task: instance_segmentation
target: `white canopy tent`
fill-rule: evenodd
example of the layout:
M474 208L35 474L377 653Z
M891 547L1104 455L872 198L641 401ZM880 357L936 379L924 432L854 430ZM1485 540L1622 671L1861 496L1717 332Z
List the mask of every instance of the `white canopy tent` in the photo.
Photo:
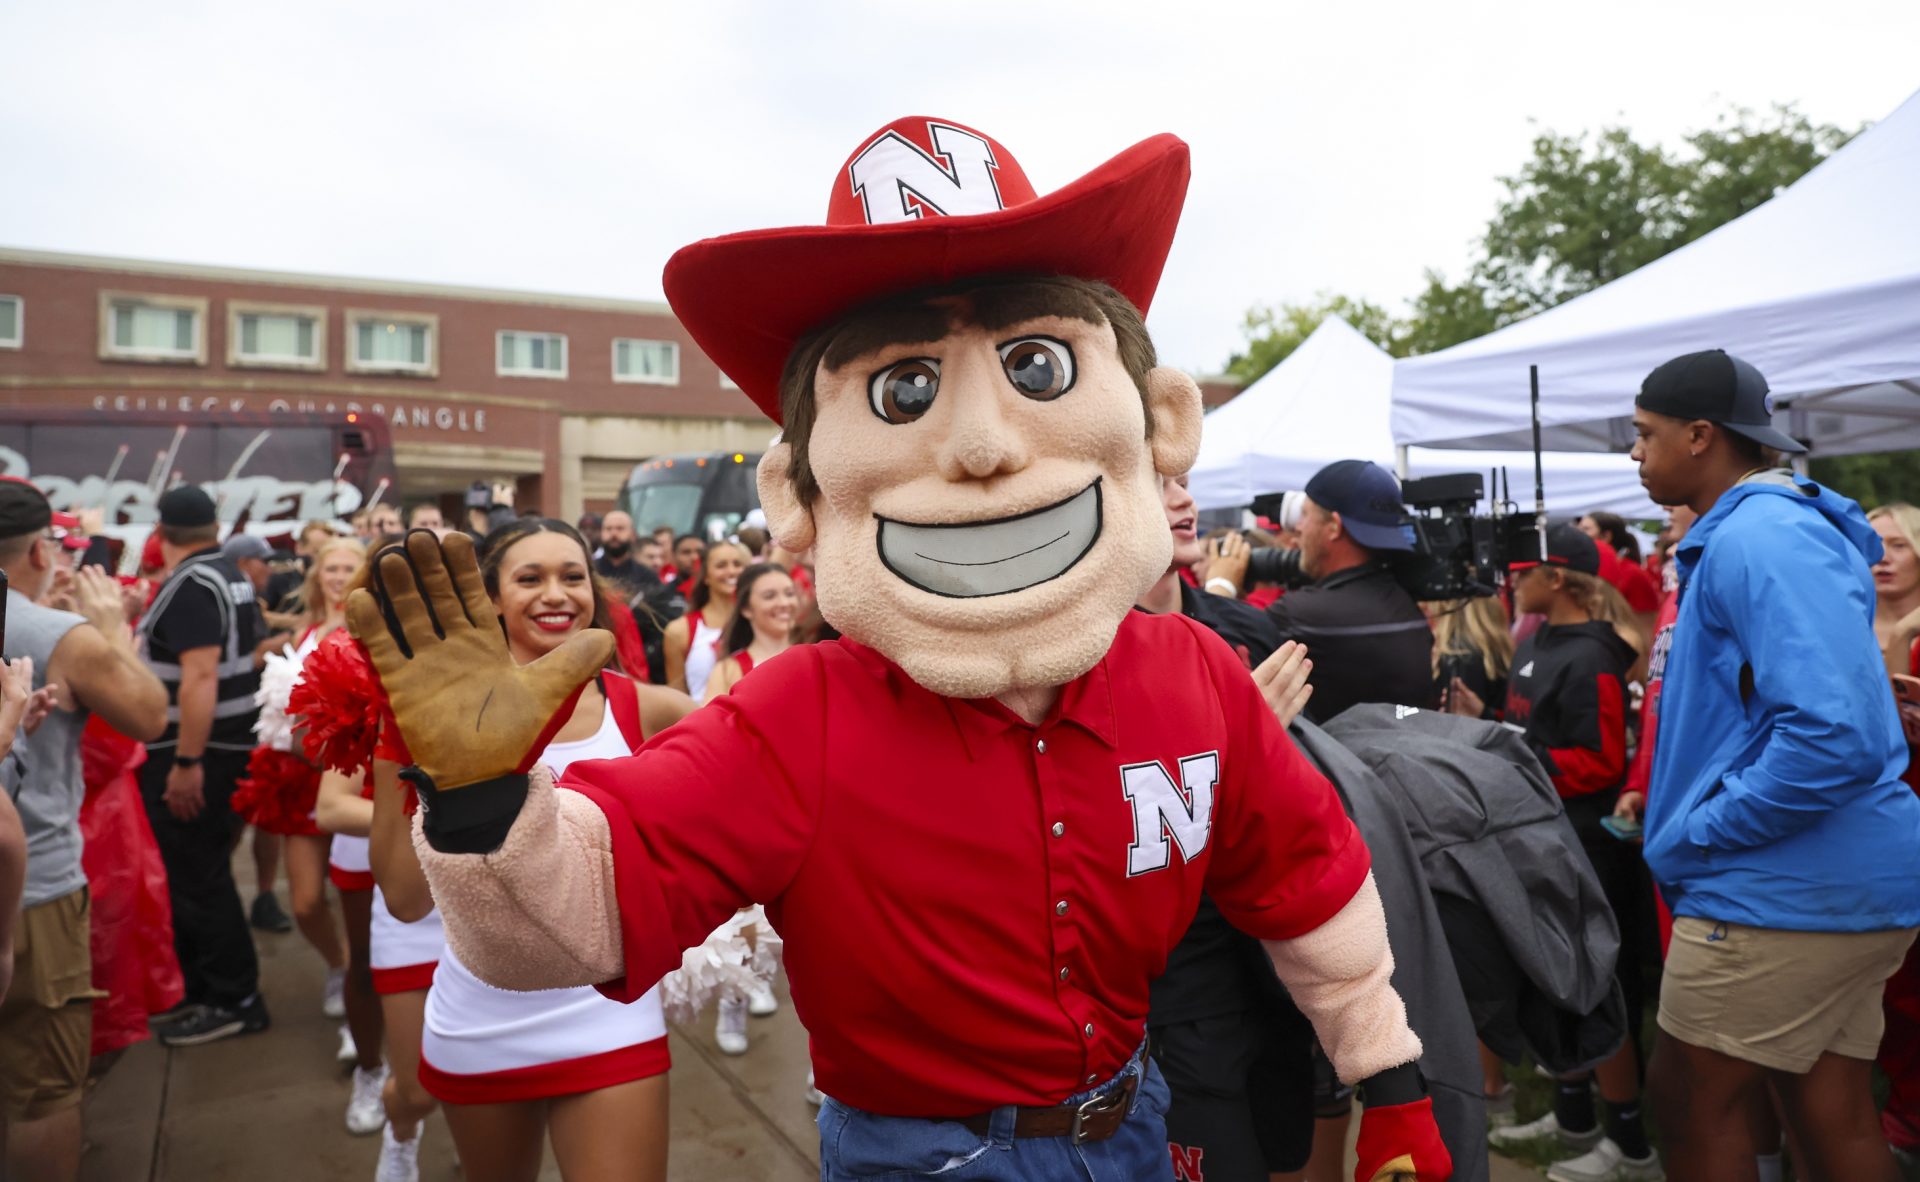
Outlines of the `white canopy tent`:
M1396 464L1388 417L1395 360L1339 317L1330 317L1294 352L1232 400L1205 416L1200 456L1190 474L1189 487L1201 509L1247 505L1257 494L1301 488L1324 465L1343 458L1371 459L1392 470ZM1543 458L1548 508L1558 516L1605 509L1634 519L1661 516L1639 485L1636 466L1624 456L1548 452ZM1506 468L1514 497L1525 512L1533 509L1533 462L1530 452L1460 452L1409 448L1407 475L1416 476Z
M1392 435L1400 443L1466 448L1525 446L1530 436L1528 366L1539 365L1545 446L1564 449L1623 450L1630 446L1632 401L1647 373L1672 356L1721 347L1758 367L1775 395L1775 427L1809 443L1817 456L1920 447L1920 93L1890 115L1771 200L1702 238L1600 288L1487 336L1398 364L1393 385Z

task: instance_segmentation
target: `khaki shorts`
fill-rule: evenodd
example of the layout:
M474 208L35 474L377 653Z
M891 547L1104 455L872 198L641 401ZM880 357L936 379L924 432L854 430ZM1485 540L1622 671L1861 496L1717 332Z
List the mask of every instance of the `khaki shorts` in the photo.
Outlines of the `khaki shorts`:
M1855 933L1787 931L1677 917L1661 989L1659 1027L1684 1042L1777 1070L1803 1075L1825 1052L1868 1061L1876 1058L1884 1028L1882 1001L1886 980L1901 966L1916 929Z
M0 1009L0 1107L9 1120L35 1120L78 1104L83 1097L90 1056L92 999L100 995L91 986L89 893L84 889L26 910L17 918L13 980Z

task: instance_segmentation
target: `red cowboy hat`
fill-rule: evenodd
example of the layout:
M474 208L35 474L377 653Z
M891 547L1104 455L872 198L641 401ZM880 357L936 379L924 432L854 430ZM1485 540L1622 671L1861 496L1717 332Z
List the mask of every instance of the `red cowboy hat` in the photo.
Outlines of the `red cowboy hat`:
M1141 142L1056 192L1038 197L1012 154L990 137L951 121L917 116L894 121L863 142L837 174L825 225L751 231L697 242L674 253L662 280L670 305L693 339L764 413L780 422L778 379L797 340L863 303L904 291L969 278L1008 274L1054 274L1107 282L1146 313L1158 283L1176 229L1189 176L1188 146L1166 133Z

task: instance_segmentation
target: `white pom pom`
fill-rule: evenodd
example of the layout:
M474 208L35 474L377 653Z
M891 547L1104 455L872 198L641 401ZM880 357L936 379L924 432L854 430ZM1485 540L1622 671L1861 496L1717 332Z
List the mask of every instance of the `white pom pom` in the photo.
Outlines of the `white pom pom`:
M765 917L763 909L757 905L732 916L698 946L684 951L682 966L666 975L660 982L661 1001L668 1021L690 1023L715 999L728 993L744 996L763 983L770 982L780 963L782 941ZM754 933L755 945L749 948L745 934L750 930Z
M301 660L290 645L279 652L266 654L259 687L254 699L261 711L254 725L254 733L258 744L283 752L292 751L293 725L287 711L290 696L301 675Z

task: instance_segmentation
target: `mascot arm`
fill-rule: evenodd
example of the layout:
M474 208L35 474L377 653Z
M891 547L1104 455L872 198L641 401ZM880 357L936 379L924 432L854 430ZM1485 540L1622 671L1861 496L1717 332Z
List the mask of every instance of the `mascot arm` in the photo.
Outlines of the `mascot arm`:
M1422 1045L1408 1023L1403 1002L1391 984L1393 965L1382 904L1370 872L1349 903L1318 928L1294 939L1264 941L1275 968L1299 1009L1308 1017L1340 1079L1360 1085L1365 1107L1358 1147L1358 1182L1442 1182L1452 1176L1450 1156L1441 1140L1417 1065Z
M487 851L451 852L438 847L436 830L448 811L428 805L417 815L413 840L443 918L450 947L479 978L505 989L530 990L596 984L622 975L624 967L610 828L603 810L579 793L557 788L543 766L521 780L525 788L506 815L501 839ZM444 800L466 802L468 793Z

